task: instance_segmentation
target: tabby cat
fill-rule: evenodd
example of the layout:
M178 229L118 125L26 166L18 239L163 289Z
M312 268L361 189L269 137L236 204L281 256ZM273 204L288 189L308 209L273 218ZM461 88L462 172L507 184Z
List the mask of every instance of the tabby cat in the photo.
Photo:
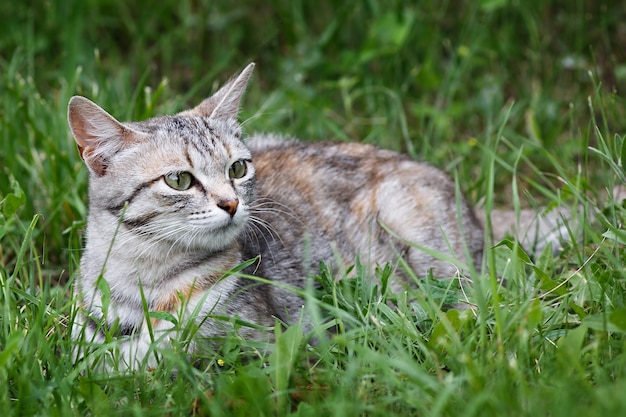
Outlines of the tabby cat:
M261 326L273 326L278 320L289 324L301 318L303 301L283 284L304 288L309 277L317 272L321 261L339 268L358 259L370 268L403 258L417 276L453 277L466 265L481 266L484 230L447 175L431 166L390 151L356 143L304 143L272 135L253 135L244 141L237 119L240 100L253 70L251 63L242 73L196 107L175 115L156 117L145 121L121 123L87 98L76 96L69 101L68 122L89 173L89 210L85 246L77 287L81 312L72 331L76 339L100 342L113 335L117 340L123 366L142 367L153 345L166 346L172 337L173 321L163 318L195 313L201 337L219 337L229 331L229 317L260 325L239 329L244 337L263 339L267 337ZM267 285L229 273L251 259L243 271L281 284ZM398 289L410 283L400 267L395 269L393 287ZM155 312L148 321L146 311Z

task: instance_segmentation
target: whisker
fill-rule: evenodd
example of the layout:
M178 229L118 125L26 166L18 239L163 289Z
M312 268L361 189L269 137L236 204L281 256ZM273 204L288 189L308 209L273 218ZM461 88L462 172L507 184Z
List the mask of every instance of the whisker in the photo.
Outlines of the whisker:
M257 226L262 226L268 233L273 239L277 239L284 243L281 238L279 234L275 229L269 222L264 220L261 218L254 216L250 216L250 220L249 224L255 226L261 233L261 230Z
M250 212L254 214L255 213L270 213L288 216L299 223L300 225L304 226L305 224L299 217L293 209L288 206L284 204L268 198L260 198L250 205Z
M262 232L257 224L253 222L249 222L248 227L243 231L249 236L251 235L256 241L259 248L260 246L259 234L265 242L265 247L269 253L273 263L277 263L272 250L272 246L268 240L267 236ZM275 240L274 236L270 231L270 236L272 236L272 239ZM284 242L278 237L278 238L284 247ZM258 233L256 233L251 229L255 229Z

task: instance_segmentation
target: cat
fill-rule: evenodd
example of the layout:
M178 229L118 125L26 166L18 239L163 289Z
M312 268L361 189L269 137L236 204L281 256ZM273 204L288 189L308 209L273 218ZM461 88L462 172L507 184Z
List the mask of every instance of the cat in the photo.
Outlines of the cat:
M276 322L293 323L302 318L303 300L284 285L303 289L322 261L339 269L358 260L372 271L378 265L404 260L416 276L455 277L464 269L481 268L484 239L483 226L448 175L434 167L394 152L358 143L306 143L276 135L253 134L244 141L237 118L241 99L255 64L250 64L237 76L196 107L171 116L156 117L144 121L121 123L89 99L74 95L68 105L69 126L89 174L89 206L85 246L75 287L81 309L72 330L73 339L100 342L115 339L122 366L133 368L150 364L154 346L166 346L177 337L173 317L192 315L198 318L198 339L227 335L234 318L256 324L239 328L241 336L265 341ZM411 284L411 278L398 266L392 285L395 290ZM255 281L229 271L244 267L241 272L274 281L276 285Z

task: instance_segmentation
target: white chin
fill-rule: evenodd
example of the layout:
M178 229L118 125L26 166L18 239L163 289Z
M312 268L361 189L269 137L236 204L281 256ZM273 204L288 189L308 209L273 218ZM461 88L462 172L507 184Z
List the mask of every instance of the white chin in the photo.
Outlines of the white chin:
M242 231L242 227L238 225L233 224L216 230L208 231L204 233L194 235L193 241L189 242L189 246L198 249L203 249L211 251L220 251L230 246L237 238Z

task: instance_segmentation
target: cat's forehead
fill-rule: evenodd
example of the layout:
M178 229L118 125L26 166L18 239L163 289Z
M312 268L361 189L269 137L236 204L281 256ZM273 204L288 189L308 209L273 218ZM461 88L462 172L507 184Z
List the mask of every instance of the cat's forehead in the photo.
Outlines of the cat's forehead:
M234 160L251 158L250 152L240 139L241 130L237 123L194 116L167 116L133 124L133 128L148 133L149 140L139 145L134 153L136 158L146 159L145 164L162 167L169 166L183 169L190 167L199 170L204 170L214 168L221 170L224 164L230 163ZM135 159L136 163L144 164Z
M175 148L188 147L194 148L201 153L207 153L214 157L218 157L223 152L230 153L247 149L240 140L241 134L241 127L233 120L222 120L193 116L165 116L137 124L139 128L149 134L158 145L165 147L171 146Z
M227 140L229 136L239 139L241 134L241 129L239 124L234 120L213 119L208 117L190 116L174 115L176 116L164 116L151 119L141 122L132 123L136 128L150 134L163 134L174 137L179 137L184 139L193 138L202 139L202 138Z

